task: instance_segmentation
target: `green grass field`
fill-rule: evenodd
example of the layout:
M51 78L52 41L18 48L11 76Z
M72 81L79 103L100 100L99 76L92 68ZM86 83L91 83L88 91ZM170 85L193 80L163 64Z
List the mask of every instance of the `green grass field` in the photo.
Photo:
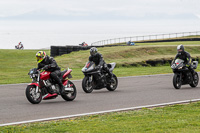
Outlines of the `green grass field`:
M148 46L139 46L123 47L125 46L112 47L98 48L99 52L102 54L106 63L116 62L117 64L116 68L114 71L115 74L120 77L125 76L148 75L154 74L158 74L171 73L171 69L167 63L166 66L148 67L144 67L140 66L140 63L144 63L148 60L169 59L173 59L176 54L176 46L171 46L173 45L168 46L164 45L160 46L156 45L150 45ZM0 63L1 61L0 70L0 84L24 83L32 82L27 74L31 68L37 67L37 63L36 60L35 55L38 50L6 50L0 49ZM82 79L83 75L81 69L85 64L88 60L89 55L89 50L83 51L74 52L60 56L54 58L58 64L63 70L69 67L73 69L72 75L74 79ZM188 52L190 52L192 57L200 57L200 46L193 45L193 46L186 45L185 48ZM50 55L50 50L45 50L48 55ZM137 66L139 67L133 67L133 65ZM200 71L199 67L197 70Z
M0 127L0 132L5 133L19 133L17 132L24 133L53 133L57 132L74 133L120 133L124 132L128 133L139 132L146 132L150 133L154 132L159 133L165 132L174 133L198 133L200 130L200 102L196 102L198 103L193 103L180 105L176 105L163 107L160 107L149 109L144 108L140 110L113 113L109 113L101 115L96 115L80 117L71 119L52 121L32 123L33 124L25 124L13 126Z

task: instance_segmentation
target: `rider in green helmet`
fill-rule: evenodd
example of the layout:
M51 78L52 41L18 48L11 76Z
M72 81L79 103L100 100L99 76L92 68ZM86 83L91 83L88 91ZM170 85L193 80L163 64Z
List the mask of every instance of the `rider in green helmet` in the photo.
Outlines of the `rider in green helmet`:
M53 57L49 57L44 51L38 51L36 54L36 58L38 63L38 68L36 69L40 70L42 69L44 70L49 71L51 72L50 77L53 79L59 84L60 88L60 93L63 94L64 94L65 90L63 89L65 88L63 84L62 83L61 79L59 78L61 75L60 66L59 68L56 62Z

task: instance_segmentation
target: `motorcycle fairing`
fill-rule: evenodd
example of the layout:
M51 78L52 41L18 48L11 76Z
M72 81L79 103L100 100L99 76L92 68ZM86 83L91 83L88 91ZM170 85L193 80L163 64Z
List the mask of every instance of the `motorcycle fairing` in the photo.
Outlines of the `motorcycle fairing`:
M108 67L111 72L113 71L116 65L116 63L114 62L112 63L107 64Z
M51 94L50 93L46 94L43 98L43 100L53 99L57 97L59 95L57 93Z

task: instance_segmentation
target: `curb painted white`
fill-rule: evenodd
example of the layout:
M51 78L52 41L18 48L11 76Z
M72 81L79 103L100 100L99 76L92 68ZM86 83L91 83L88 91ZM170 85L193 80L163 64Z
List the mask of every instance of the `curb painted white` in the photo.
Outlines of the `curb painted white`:
M0 126L6 126L15 125L28 123L39 122L53 120L61 119L70 118L83 116L92 115L107 113L114 112L126 111L131 110L135 110L145 108L149 108L163 106L178 104L188 103L193 102L200 101L200 99L191 99L193 100L188 100L180 101L165 103L151 105L139 106L135 107L125 108L110 110L95 112L87 113L79 114L71 115L56 117L47 118L41 119L31 120L18 122L14 122L10 123L0 124Z

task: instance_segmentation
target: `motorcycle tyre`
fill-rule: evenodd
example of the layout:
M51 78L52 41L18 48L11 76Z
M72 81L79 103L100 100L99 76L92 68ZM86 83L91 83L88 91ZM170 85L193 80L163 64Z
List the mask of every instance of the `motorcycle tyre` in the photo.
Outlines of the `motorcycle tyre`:
M197 76L197 79L198 80L196 84L194 83L194 80L192 81L192 83L189 85L194 88L198 85L198 82L199 82L199 76L198 76L197 72L195 72L196 77ZM193 78L194 79L194 78Z
M181 75L175 74L174 73L173 81L173 85L175 89L180 89L182 84L181 79L179 85L177 87L177 78L181 78L179 76Z
M106 88L108 89L106 90L113 91L117 88L118 84L118 80L116 76L116 75L113 74L113 78L115 79L116 83L115 87L113 89L110 85L109 83Z
M84 77L83 81L82 79L82 87L84 92L87 93L91 93L93 91L93 87L90 87L92 88L88 90L86 87L86 83L88 79L89 81L89 77L85 76L87 77Z
M31 97L30 93L30 89L34 87L35 88L37 87L33 85L29 85L28 87L27 85L26 92L26 96L29 102L33 104L39 104L42 100L42 93L40 90L40 96L38 100L36 101ZM39 87L39 89L40 89L40 88Z
M68 80L69 85L70 84L73 84L73 89L74 91L72 96L70 98L69 96L65 94L61 94L61 96L64 100L68 101L72 101L76 98L77 92L75 85L70 81Z

